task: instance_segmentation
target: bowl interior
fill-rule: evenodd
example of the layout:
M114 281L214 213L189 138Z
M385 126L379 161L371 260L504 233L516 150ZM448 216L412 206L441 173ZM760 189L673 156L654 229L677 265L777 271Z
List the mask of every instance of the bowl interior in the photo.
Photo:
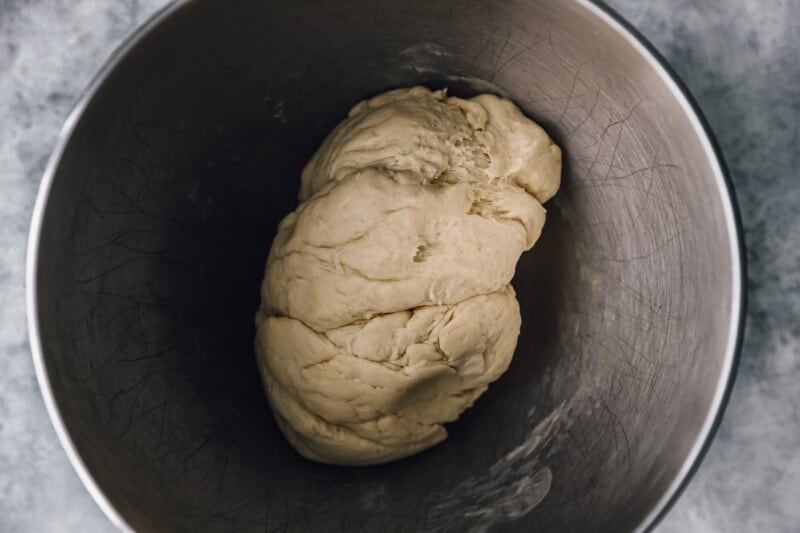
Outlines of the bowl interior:
M148 30L99 82L75 123L56 168L42 218L35 283L43 361L60 414L84 465L123 520L140 531L488 531L525 531L625 531L643 524L681 476L719 403L730 370L739 273L729 200L710 147L684 101L646 55L597 9L583 2L497 0L442 2L413 1L227 2L207 0L182 3ZM521 259L514 282L524 316L522 332L511 369L450 430L449 440L431 450L398 463L365 469L317 465L299 458L280 435L265 402L254 363L253 322L264 264L278 221L295 207L300 169L326 134L357 100L397 86L447 87L458 96L488 91L507 95L551 133L566 155L562 190L548 206L548 220L541 242Z

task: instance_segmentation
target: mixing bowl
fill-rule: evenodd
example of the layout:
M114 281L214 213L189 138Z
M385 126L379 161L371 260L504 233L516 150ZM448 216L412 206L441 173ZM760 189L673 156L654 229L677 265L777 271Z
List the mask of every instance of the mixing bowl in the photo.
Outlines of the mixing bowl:
M742 324L742 256L732 192L714 142L691 99L651 48L607 8L584 0L371 1L199 0L171 3L120 48L90 87L69 119L45 175L35 211L30 242L28 296L31 345L46 403L65 449L91 494L116 525L140 531L627 531L651 527L676 496L708 444L730 388ZM447 442L406 460L378 467L348 468L316 464L300 458L280 435L264 399L252 348L260 279L277 222L295 206L301 168L326 134L356 101L388 89L418 84L447 89L458 96L487 91L506 95L546 128L564 151L563 187L549 208L542 241L520 261L514 283L521 304L523 327L511 369L450 429Z

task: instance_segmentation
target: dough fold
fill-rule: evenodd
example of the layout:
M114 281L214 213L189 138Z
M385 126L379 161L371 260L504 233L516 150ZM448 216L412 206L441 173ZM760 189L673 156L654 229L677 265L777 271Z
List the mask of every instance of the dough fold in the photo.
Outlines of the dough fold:
M265 391L280 428L299 453L312 460L334 464L361 465L384 463L417 453L447 438L443 424L455 420L509 367L520 329L519 306L510 283L519 257L538 240L546 217L542 204L554 195L560 184L561 153L542 128L525 117L511 101L487 94L468 99L448 97L445 92L418 87L391 91L357 104L322 144L302 172L298 208L281 222L267 261L256 325L255 349Z

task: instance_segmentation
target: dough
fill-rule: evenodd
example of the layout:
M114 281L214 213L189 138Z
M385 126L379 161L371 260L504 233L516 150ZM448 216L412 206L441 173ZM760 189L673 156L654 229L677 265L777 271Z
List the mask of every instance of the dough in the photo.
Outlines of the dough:
M297 451L309 459L333 464L364 465L394 461L425 449L447 438L444 423L455 421L510 365L520 328L520 309L510 282L520 255L537 241L546 218L542 204L554 195L560 184L561 153L541 127L526 118L512 102L486 93L468 100L447 96L445 92L418 87L391 91L357 104L323 143L302 172L298 208L281 222L269 255L261 290L262 304L256 316L255 352L267 396L280 428Z

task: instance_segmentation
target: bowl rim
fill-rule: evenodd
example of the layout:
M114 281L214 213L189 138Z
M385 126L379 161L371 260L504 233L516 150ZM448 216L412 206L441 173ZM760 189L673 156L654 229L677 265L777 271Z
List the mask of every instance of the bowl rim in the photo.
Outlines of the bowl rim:
M730 240L732 265L731 309L728 338L723 366L707 416L683 464L665 492L635 529L639 532L652 530L671 509L698 470L718 430L731 395L742 351L747 303L745 246L743 226L733 183L721 149L706 118L688 88L658 50L627 20L602 0L572 0L594 15L623 37L655 71L679 102L702 144L718 185ZM78 452L56 402L43 351L38 313L37 285L38 259L43 221L54 177L73 132L88 104L120 62L147 34L177 11L196 0L170 0L128 35L103 64L80 95L62 126L43 174L33 209L26 256L25 296L29 342L36 375L46 409L61 445L78 476L96 503L114 526L123 531L135 531L106 496Z

